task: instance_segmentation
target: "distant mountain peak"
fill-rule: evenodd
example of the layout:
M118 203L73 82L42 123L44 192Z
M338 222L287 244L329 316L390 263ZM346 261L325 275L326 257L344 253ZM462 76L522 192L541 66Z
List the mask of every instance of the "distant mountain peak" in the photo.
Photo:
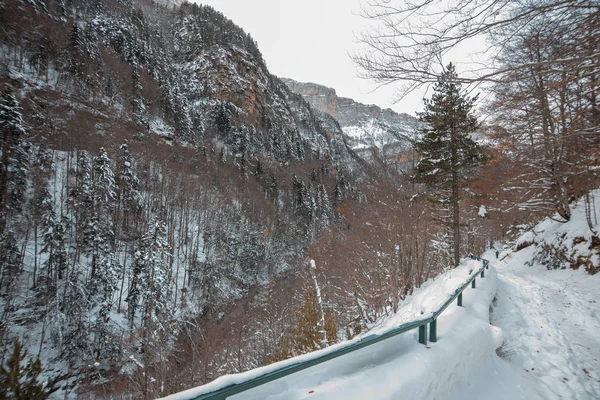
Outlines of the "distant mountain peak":
M357 150L375 148L385 153L386 148L395 153L405 151L411 148L410 142L418 130L419 122L416 118L404 113L400 114L388 108L383 109L376 105L366 105L349 98L337 96L336 90L316 83L305 83L286 78L280 79L294 92L302 96L313 108L329 114L338 121L351 147Z

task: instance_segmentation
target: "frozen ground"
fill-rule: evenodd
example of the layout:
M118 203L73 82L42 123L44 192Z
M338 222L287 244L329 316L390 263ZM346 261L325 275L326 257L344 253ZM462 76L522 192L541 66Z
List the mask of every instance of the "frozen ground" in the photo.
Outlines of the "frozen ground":
M591 276L580 270L565 269L548 271L544 266L524 264L531 259L532 248L516 253L509 253L503 261L496 263L499 280L497 294L491 315L491 322L504 330L505 342L499 353L515 367L526 372L535 381L537 394L546 399L600 399L600 274Z

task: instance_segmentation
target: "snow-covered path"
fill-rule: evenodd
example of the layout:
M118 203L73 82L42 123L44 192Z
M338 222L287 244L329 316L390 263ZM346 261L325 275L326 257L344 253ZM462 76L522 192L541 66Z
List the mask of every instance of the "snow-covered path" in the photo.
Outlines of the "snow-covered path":
M499 278L496 298L493 303L491 323L504 331L504 344L498 353L514 366L528 372L534 382L540 396L547 399L600 399L600 297L600 274L591 276L580 270L549 270L540 265L524 266L524 261L530 258L525 250L494 264Z

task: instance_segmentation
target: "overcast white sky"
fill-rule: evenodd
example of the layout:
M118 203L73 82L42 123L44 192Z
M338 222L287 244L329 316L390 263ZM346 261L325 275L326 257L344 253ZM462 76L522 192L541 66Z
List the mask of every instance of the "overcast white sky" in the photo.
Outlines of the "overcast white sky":
M338 96L349 97L362 103L375 104L383 108L391 108L398 112L413 114L421 110L423 93L416 93L406 98L397 104L393 105L393 87L387 87L372 91L377 87L374 83L357 78L358 72L348 55L357 49L355 35L363 31L368 25L359 15L361 0L195 0L200 3L209 5L220 11L247 32L255 39L271 73L303 82L314 82L336 89Z

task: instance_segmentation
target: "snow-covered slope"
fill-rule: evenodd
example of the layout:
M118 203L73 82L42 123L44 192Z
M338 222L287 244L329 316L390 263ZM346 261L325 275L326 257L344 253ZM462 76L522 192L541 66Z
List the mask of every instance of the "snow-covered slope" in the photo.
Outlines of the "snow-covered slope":
M408 151L412 148L411 141L414 137L416 130L414 121L408 121L392 125L378 119L370 117L357 125L347 126L342 126L343 133L348 137L348 141L351 147L357 150L368 148L376 148L380 151L384 151L388 148L393 147L395 153Z
M515 251L522 252L519 257L531 265L535 263L543 265L549 269L584 268L591 273L597 273L600 269L600 240L597 235L600 227L598 223L598 211L600 211L600 189L590 192L588 206L583 198L571 207L572 211L572 218L566 223L560 222L561 218L557 215L546 219L532 228L524 232L517 240L515 244Z
M416 332L409 332L232 397L237 399L451 399L600 399L600 340L597 335L600 325L597 291L600 286L600 274L590 276L583 267L576 270L565 268L574 264L560 264L563 270L549 270L547 249L553 246L565 248L568 255L591 262L581 264L589 269L597 261L595 235L587 224L585 203L581 202L573 206L573 219L565 224L549 218L519 238L515 246L501 253L491 249L483 256L492 260L492 266L484 279L478 279L476 289L468 288L464 293L464 307L452 305L438 318L438 341L425 346L417 343ZM382 333L407 321L427 315L441 304L452 290L460 285L477 265L472 260L429 281L407 298L397 314L384 321L365 335ZM191 399L200 394L259 376L275 368L307 360L345 346L348 342L242 374L222 377L208 385L167 397L171 400ZM598 204L592 203L587 215L592 216ZM597 220L591 218L591 229L597 229ZM600 193L590 194L593 201Z

